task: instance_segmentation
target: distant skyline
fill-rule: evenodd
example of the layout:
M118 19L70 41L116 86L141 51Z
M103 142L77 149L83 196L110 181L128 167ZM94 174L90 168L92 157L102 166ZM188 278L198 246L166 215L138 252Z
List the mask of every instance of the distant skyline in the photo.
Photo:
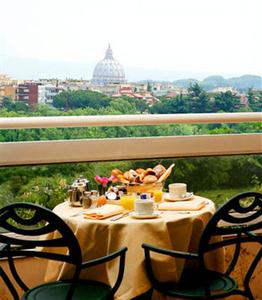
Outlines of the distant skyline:
M211 75L221 75L225 77L240 76L245 74L262 75L262 5L261 0L159 0L97 0L93 1L77 0L36 1L32 0L10 0L1 2L0 35L0 73L6 73L19 79L56 78L76 78L91 79L93 70L97 62L103 58L109 42L115 57L125 69L126 77L129 81L146 79L161 80L173 80L191 77L198 79Z

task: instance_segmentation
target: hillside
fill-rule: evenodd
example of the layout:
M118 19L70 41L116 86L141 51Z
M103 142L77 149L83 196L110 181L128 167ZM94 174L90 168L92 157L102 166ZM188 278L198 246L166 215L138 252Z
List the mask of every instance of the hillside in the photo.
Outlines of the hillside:
M258 89L262 90L262 77L254 75L244 75L240 77L235 77L226 79L222 76L210 76L200 81L196 79L182 79L174 81L173 83L180 87L187 88L189 87L192 82L198 82L204 89L209 90L218 87L232 87L239 90L246 90L249 88Z

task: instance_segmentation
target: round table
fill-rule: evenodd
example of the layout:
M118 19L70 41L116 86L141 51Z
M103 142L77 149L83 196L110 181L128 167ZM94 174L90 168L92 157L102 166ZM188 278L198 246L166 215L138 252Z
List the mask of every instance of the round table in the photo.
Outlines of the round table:
M215 211L215 205L211 200L197 196L194 198L200 198L205 200L205 207L197 211L184 212L174 211L168 211L162 212L158 218L152 219L134 219L130 215L116 221L111 221L110 218L102 220L90 220L84 219L81 213L82 208L74 208L69 206L68 202L61 203L52 210L63 219L71 228L78 240L82 251L83 260L93 259L110 253L117 250L124 245L128 247L126 259L124 277L121 285L116 294L115 299L122 300L127 300L137 296L149 290L151 286L147 278L144 266L144 253L141 247L141 243L148 243L163 248L184 251L196 251L203 230L208 221ZM176 259L158 254L153 254L152 258L154 262L154 271L161 280L178 280L185 265L185 260ZM118 271L118 260L98 267L93 267L81 273L81 278L103 281L112 285L115 281L116 275ZM57 279L66 278L71 276L71 267L67 264L59 264L56 262L50 262L47 268L46 281ZM208 262L212 264L214 269L221 270L223 259L222 255L215 255ZM155 299L160 299L159 294Z

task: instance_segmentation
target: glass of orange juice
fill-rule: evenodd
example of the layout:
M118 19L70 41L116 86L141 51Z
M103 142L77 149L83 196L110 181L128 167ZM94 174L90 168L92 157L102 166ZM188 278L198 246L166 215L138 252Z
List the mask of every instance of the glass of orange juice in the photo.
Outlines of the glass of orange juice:
M120 205L126 210L134 210L134 207L136 198L136 194L129 194L127 195L123 195L120 199Z
M157 203L162 201L163 192L160 190L156 190L152 191L152 192L154 199L154 201L157 202Z

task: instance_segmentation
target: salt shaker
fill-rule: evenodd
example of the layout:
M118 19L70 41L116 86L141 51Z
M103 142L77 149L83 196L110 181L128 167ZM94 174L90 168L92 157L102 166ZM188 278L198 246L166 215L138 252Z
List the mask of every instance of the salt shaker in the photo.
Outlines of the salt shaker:
M85 191L82 198L82 207L86 209L89 208L90 208L90 207L92 203L91 196L91 192L87 191Z

